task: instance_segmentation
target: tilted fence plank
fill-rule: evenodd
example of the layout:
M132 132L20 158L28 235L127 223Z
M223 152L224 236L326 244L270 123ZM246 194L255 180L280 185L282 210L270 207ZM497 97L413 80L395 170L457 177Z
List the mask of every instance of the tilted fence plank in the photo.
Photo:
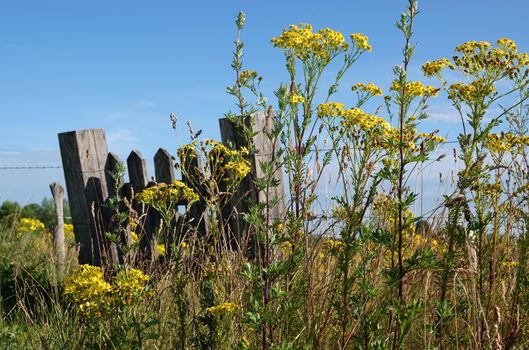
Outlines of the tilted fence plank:
M243 179L229 202L223 209L223 217L229 218L229 231L238 246L249 245L249 255L255 255L255 243L243 218L243 214L249 211L249 202L270 203L274 198L278 198L278 204L269 208L268 213L269 221L283 220L285 211L282 168L276 168L273 176L280 185L269 189L268 194L264 191L258 192L254 183L255 178L264 176L260 163L271 163L278 149L278 144L274 145L267 134L273 127L273 117L272 113L261 111L253 114L252 118L246 117L242 119L243 125L255 132L252 141L258 153L251 156L252 171L247 177ZM232 122L227 118L221 118L219 123L222 142L227 146L237 149L244 147L249 148L249 141L243 130L243 126Z
M102 233L94 220L99 214L100 201L104 200L108 194L106 185L105 166L106 158L108 153L104 129L89 129L62 133L58 135L65 178L76 240L79 245L79 264L85 264L100 265L102 257L106 254L101 250Z
M155 230L155 212L147 206L135 201L133 206L139 216L139 224L136 232L139 237L139 242L142 258L146 260L145 262L151 262L155 260L157 256ZM130 154L127 159L128 170L130 182L134 191L134 196L144 189L155 184L148 182L148 177L146 161L138 150L133 150Z

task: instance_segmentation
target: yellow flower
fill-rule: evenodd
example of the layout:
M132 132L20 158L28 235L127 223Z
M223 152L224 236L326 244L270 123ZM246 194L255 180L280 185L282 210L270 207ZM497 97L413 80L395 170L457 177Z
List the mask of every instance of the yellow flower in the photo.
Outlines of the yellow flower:
M137 269L122 270L115 276L113 285L104 279L103 270L99 267L87 265L80 265L76 272L67 278L64 285L64 293L75 305L78 311L81 315L89 318L105 316L113 311L117 307L133 304L141 301L146 294L146 284L150 278Z
M449 98L453 100L461 100L467 102L471 102L471 101L489 96L495 93L496 90L494 86L490 84L486 84L483 79L477 79L468 84L464 84L460 82L452 84L449 88L448 93Z
M355 46L360 49L366 51L372 51L372 47L368 42L368 37L360 33L355 33L350 35L352 41Z
M358 83L352 86L352 91L368 93L366 94L373 96L378 96L382 95L382 89L377 86L371 82L367 84L362 83Z
M76 273L68 277L65 282L64 289L64 294L72 300L81 314L88 317L98 317L110 309L112 286L104 280L102 268L88 265L80 265Z
M323 242L324 247L327 249L333 250L338 249L344 246L344 245L343 241L331 239L328 239Z
M405 88L405 94L410 97L431 96L436 96L440 89L425 85L421 82L407 82ZM394 81L390 89L398 92L402 90L402 85L398 81Z
M149 280L149 277L139 270L131 268L125 270L121 270L115 277L112 292L115 302L122 305L130 305L141 301L146 294L146 285Z
M158 244L157 247L157 251L159 255L165 255L166 250L165 249L165 245L163 244Z
M246 71L242 71L239 75L239 79L238 80L239 84L244 85L247 81L251 79L255 79L257 76L257 72L250 70L244 70Z
M75 242L74 227L72 224L65 223L64 226L64 228L65 240L69 242Z
M484 51L491 47L491 43L484 41L476 42L478 41L470 41L456 47L455 51L465 54L471 53L477 50Z
M158 210L168 205L175 205L184 199L189 204L199 200L199 196L182 182L175 179L171 184L160 183L145 189L136 195L136 199L141 203L143 203L153 207Z
M242 159L238 161L229 161L229 162L225 164L224 168L227 170L234 172L236 178L241 179L245 177L251 170L250 162L246 159Z
M317 113L318 117L331 116L333 117L340 116L345 106L344 104L335 102L328 102L330 103L325 103L318 105L317 109Z
M449 68L454 69L454 67L452 63L446 58L441 58L441 59L433 61L434 62L427 61L422 67L423 73L427 76L431 76L439 74L442 70L448 67Z
M295 93L293 93L290 97L290 103L292 104L296 104L305 102L305 101L304 97Z
M218 305L210 307L206 309L207 312L217 316L228 314L232 313L236 311L240 308L238 305L231 303L223 303Z
M333 30L328 28L322 29L315 33L313 32L313 28L310 24L302 23L298 25L291 25L289 30L284 30L279 37L271 39L275 47L278 47L288 54L293 56L303 61L314 59L327 63L340 52L347 51L348 47L342 34Z
M31 218L21 218L17 227L17 232L20 233L40 232L44 230L45 226L40 220Z

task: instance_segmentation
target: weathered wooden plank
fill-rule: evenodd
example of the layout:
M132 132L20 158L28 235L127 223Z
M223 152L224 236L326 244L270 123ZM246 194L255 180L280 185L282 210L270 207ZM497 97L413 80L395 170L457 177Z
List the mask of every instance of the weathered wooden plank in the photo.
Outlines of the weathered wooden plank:
M115 173L118 169L120 161L119 157L111 152L107 154L107 159L105 165L105 171L107 184L108 196L112 197L116 195L116 188L120 188L124 182L123 178L115 179L111 176L111 173ZM119 183L114 182L117 180Z
M108 153L105 165L105 171L108 195L108 196L101 208L102 226L104 231L114 233L119 232L120 237L120 241L124 241L122 235L126 235L129 230L127 230L128 222L120 225L118 211L122 212L124 208L122 204L119 204L119 191L124 182L123 175L118 173L120 166L120 158L112 152ZM123 242L108 242L105 235L105 246L109 253L113 263L117 263L124 264L125 262L123 254L123 250L118 247Z
M182 181L189 187L198 192L200 197L204 198L205 192L202 186L203 179L201 179L202 170L200 162L197 155L188 153L181 156L182 174ZM209 223L209 219L206 214L206 204L201 200L190 205L186 214L186 219L188 224L196 230L201 237L206 237L208 232Z
M63 212L64 194L64 188L60 184L53 182L55 183L50 184L50 188L54 202L55 210L56 221L56 225L53 232L53 240L54 252L56 257L58 269L61 276L64 271L65 256L64 235L64 216Z
M101 264L101 252L98 244L100 235L95 224L94 218L101 202L97 203L93 201L104 200L108 194L106 185L105 166L106 158L108 153L104 129L89 129L62 133L58 135L63 167L76 240L79 245L79 263L97 265Z
M136 233L138 234L141 254L141 257L146 265L147 265L155 259L157 255L155 233L155 228L156 224L155 219L155 212L147 206L140 203L134 202L134 210L139 214L140 222L136 229ZM127 159L129 178L131 184L135 195L142 191L142 190L155 184L152 182L148 182L148 177L146 161L138 150L133 150Z
M265 203L267 199L279 198L279 202L277 206L270 208L268 213L270 221L283 220L285 211L282 169L277 169L274 173L274 177L279 183L278 187L270 189L268 194L263 191L259 193L255 187L254 178L264 176L260 163L271 163L279 145L274 145L267 135L273 126L273 114L262 111L253 114L251 118L246 117L242 121L246 127L250 126L255 134L252 141L259 152L251 157L252 171L246 178L242 180L239 187L233 195L230 201L224 206L222 216L228 220L228 225L232 240L232 245L246 249L245 245L249 245L250 255L255 254L255 243L249 235L247 224L243 219L243 214L249 210L249 202L256 202ZM243 147L249 148L249 141L243 131L242 126L236 124L226 118L221 118L219 123L222 142L227 146L239 149Z
M172 157L168 151L164 148L160 148L155 155L154 158L155 178L158 183L171 183L175 178L174 169L174 162Z
M127 159L127 163L130 183L132 184L133 189L135 193L137 193L144 189L147 186L148 180L146 161L139 151L133 150L129 155Z

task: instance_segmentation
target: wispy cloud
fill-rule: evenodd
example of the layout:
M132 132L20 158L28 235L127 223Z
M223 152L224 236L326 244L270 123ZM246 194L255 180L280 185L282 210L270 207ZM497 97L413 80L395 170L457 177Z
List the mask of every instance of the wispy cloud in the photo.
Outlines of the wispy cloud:
M137 143L141 142L142 138L136 135L134 131L124 128L119 128L115 129L107 130L107 139L109 150L110 151L123 155L128 153L133 149L137 148Z

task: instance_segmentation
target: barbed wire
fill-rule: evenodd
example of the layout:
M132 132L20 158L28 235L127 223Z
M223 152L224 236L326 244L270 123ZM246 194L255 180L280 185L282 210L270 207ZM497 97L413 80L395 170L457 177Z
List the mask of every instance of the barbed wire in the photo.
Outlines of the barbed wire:
M24 165L22 166L0 166L0 170L32 170L53 169L63 169L63 167L61 166L40 166ZM311 149L310 152L315 152L316 150L319 152L326 152L334 150L331 148L318 148L316 149ZM447 141L442 144L454 144L460 142L458 141ZM261 153L258 153L257 156L268 156L272 154ZM341 148L336 148L337 151L341 151L343 149Z
M45 169L61 169L64 167L60 166L0 166L0 170L26 170Z

